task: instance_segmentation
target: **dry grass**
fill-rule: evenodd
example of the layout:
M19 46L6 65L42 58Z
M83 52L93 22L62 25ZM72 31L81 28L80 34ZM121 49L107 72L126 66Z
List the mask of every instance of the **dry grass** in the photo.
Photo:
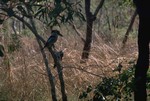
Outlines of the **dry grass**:
M58 50L64 50L64 57L62 63L65 82L67 95L68 95L69 101L77 101L79 93L84 90L89 85L94 85L100 81L102 77L111 76L115 73L112 72L115 67L121 62L123 62L123 65L126 66L128 61L136 59L137 53L137 49L135 41L129 40L127 46L124 51L120 50L121 45L119 40L116 39L112 42L104 42L97 34L97 39L94 39L93 44L92 42L92 47L89 60L85 63L80 63L81 61L80 57L82 50L82 43L78 37L79 36L71 35L64 35L64 38L60 38L56 45ZM44 63L37 43L34 38L24 36L24 37L20 38L21 46L18 51L16 51L11 54L6 54L5 58L1 59L0 74L0 92L4 95L1 97L5 97L12 101L18 101L22 100L27 101L33 100L34 101L50 101L51 99L49 87L50 87L45 69ZM53 68L53 61L46 48L45 51L50 64L52 72L55 78L56 87L57 93L59 98L61 98L60 93L61 95L59 81L57 72L55 68Z

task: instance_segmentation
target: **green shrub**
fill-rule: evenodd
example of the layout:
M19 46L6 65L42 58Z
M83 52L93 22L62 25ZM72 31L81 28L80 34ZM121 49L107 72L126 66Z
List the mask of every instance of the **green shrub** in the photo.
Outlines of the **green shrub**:
M90 85L90 89L89 91L89 86L86 91L82 92L79 97L79 99L83 99L87 98L88 94L93 93L93 95L94 95L92 99L91 98L88 100L99 101L110 101L114 100L118 101L122 99L126 101L132 100L130 101L132 101L133 97L132 94L133 96L134 86L134 73L135 63L133 62L129 62L130 67L128 69L120 71L120 69L117 71L120 72L116 75L112 77L106 77L102 78L102 82L101 80L95 88L92 88ZM148 80L150 81L150 76L149 74ZM118 66L122 67L120 63ZM150 84L148 83L148 88L149 86L150 88Z

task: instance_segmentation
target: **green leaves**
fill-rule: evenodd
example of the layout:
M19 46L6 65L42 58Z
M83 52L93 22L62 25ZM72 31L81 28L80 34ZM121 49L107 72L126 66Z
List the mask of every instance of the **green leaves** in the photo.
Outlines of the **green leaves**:
M27 15L26 11L25 10L22 6L17 6L17 8L23 15Z
M80 93L79 99L82 99L87 97L87 92L84 91L84 93L83 91L81 95Z
M22 14L22 16L24 16L30 18L33 16L30 13L32 13L34 12L32 8L33 8L33 4L34 4L32 0L29 2L24 3L24 1L22 1L23 3L21 3L17 6L17 10ZM29 12L31 12L29 13Z
M85 92L90 93L91 92L93 88L91 87L93 86L88 86L87 91Z
M74 9L76 8L72 6L74 6L73 4L66 1L65 2L61 2L61 0L55 0L55 2L47 3L48 4L47 7L43 5L41 5L37 6L37 12L35 12L34 17L39 19L39 20L43 22L47 25L53 27L51 26L56 26L58 25L59 27L60 23L66 23L70 21L74 20L74 16L76 16L84 20L85 20L85 19L82 13L81 14L81 9Z
M91 94L89 93L94 93L90 95L93 95L94 94L93 98L92 98L88 100L97 101L107 101L118 100L125 99L126 101L131 100L133 91L134 89L134 70L135 62L133 61L131 62L129 62L129 68L125 70L121 70L123 71L121 72L116 75L112 77L103 77L102 79L96 87L94 89L92 86L88 86L86 91L84 91L80 94L79 99L85 99L86 97L86 101L88 99L87 96ZM120 62L117 67L121 68L123 67ZM150 89L150 84L148 85L147 85ZM118 71L117 69L116 71Z
M79 17L80 20L85 21L86 21L86 20L83 14L81 13L83 12L77 12L74 14L78 17Z
M115 94L115 93L117 89L118 84L118 80L114 78L108 78L104 77L102 81L96 88L97 90L98 88L98 91L102 93L103 96L106 96Z
M88 86L86 91L84 91L79 95L79 99L82 99L87 97L88 96L88 92L89 94L93 89L91 85L89 86Z
M8 16L11 17L15 14L24 17L30 18L34 16L34 17L38 19L42 22L48 26L52 27L54 26L58 26L62 23L67 23L75 19L74 18L74 17L78 18L83 21L85 21L85 18L83 14L82 13L82 9L81 2L76 3L78 2L71 3L67 1L59 0L54 0L50 1L44 0L28 0L30 1L23 0L20 0L16 1L12 1L9 3L14 3L14 7L4 7L4 9ZM2 5L7 3L11 0L1 0L1 2L0 2ZM0 24L4 23L3 22L2 18L1 20L0 18Z

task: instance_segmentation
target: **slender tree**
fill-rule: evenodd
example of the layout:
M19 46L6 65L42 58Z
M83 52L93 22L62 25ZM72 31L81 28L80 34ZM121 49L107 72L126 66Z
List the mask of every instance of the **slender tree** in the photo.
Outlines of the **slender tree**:
M122 48L124 48L126 44L129 34L129 33L131 30L134 23L135 19L137 15L137 11L135 10L133 15L132 15L130 23L126 32L124 38L122 42Z
M135 83L134 100L137 101L147 101L146 83L146 77L149 66L149 49L150 33L150 12L149 14L150 10L150 2L147 0L133 0L137 8L137 12L139 16L139 22L138 39L138 58L135 70Z
M85 0L85 5L86 19L86 38L84 44L82 55L82 58L83 60L88 59L90 50L91 49L92 35L93 22L96 20L96 17L99 11L102 7L104 3L105 0L101 0L98 5L94 13L92 14L91 10L90 9L91 4L91 0Z

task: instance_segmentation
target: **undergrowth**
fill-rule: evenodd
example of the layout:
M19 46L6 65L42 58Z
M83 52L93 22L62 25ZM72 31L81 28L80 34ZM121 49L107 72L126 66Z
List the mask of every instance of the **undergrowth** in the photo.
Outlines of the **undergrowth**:
M79 99L86 101L133 101L133 93L135 88L134 87L134 76L135 66L135 62L131 61L128 63L129 65L128 69L124 70L122 70L123 66L120 64L118 65L114 71L114 72L118 72L115 76L109 77L103 77L101 81L95 86L91 86L91 85L87 87L85 91L81 92L79 96ZM149 92L150 88L150 71L148 71L147 78L147 89ZM89 95L93 95L92 96L88 97ZM149 94L148 96L150 96Z

